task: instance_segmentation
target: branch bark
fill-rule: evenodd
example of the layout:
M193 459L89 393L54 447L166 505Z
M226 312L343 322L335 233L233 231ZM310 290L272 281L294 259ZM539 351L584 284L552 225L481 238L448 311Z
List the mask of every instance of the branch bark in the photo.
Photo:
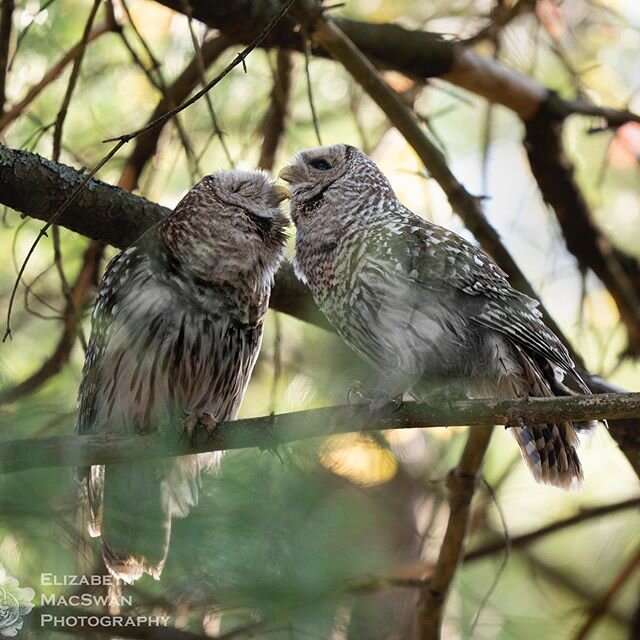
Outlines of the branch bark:
M272 448L286 442L350 432L460 425L478 426L515 424L520 420L538 423L553 420L584 420L624 417L640 417L640 393L629 393L521 400L466 400L449 403L445 406L408 402L398 409L388 408L375 415L371 414L367 405L338 406L234 421L221 424L211 437L193 447L169 427L161 435L139 436L72 436L25 439L3 442L0 452L0 474L37 468L69 466L81 466L186 455L205 452L253 447ZM473 451L469 451L460 472L469 476L470 472ZM478 435L470 439L474 452L484 442ZM488 431L490 427L473 431Z
M551 97L533 118L526 123L525 145L533 174L537 181L544 199L554 210L569 252L574 255L582 271L592 270L607 288L615 302L628 334L627 353L634 356L640 355L640 263L614 247L595 224L587 203L575 182L573 164L565 153L562 144L562 124L568 113L563 102L555 97Z

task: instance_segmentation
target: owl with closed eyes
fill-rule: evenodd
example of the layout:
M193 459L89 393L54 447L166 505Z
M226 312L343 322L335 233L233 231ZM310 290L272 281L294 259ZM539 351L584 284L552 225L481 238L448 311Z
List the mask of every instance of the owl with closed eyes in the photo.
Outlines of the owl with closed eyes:
M191 438L200 429L211 432L219 422L235 418L258 355L274 275L281 260L285 239L286 219L279 207L284 193L265 172L237 171L207 175L185 195L173 212L111 261L104 274L93 314L91 334L79 390L76 429L77 434L112 435L140 435L169 430L184 430ZM89 515L89 533L101 537L103 558L110 573L130 583L146 573L159 578L168 553L172 517L184 517L197 502L200 473L215 464L219 454L202 454L170 459L100 465L78 470Z

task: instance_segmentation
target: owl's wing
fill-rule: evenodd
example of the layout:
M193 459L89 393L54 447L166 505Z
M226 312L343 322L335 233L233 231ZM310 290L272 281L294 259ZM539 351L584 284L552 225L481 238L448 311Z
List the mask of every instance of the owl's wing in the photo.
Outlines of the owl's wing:
M105 355L113 328L112 317L123 288L122 284L127 282L127 275L134 267L139 265L146 257L137 247L133 246L113 258L105 270L92 316L92 324L91 335L87 348L78 397L78 410L76 422L76 433L81 434L91 433L95 425L97 394L100 388Z
M420 218L412 214L411 223L397 226L377 248L378 255L392 257L396 265L396 272L415 283L432 291L444 291L452 287L463 295L460 303L465 305L465 311L474 322L504 335L519 346L546 358L570 372L575 367L566 348L542 321L542 315L537 308L539 303L511 287L505 273L481 250L460 236L442 227L428 224Z

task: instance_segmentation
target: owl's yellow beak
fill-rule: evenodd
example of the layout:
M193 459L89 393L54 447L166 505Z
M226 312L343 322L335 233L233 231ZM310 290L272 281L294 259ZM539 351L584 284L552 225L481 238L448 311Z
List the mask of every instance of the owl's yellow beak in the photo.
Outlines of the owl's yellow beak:
M278 178L287 182L291 183L297 180L298 176L294 166L290 165L286 165L278 174Z
M278 203L290 198L291 196L289 189L287 187L280 185L275 185L274 190Z

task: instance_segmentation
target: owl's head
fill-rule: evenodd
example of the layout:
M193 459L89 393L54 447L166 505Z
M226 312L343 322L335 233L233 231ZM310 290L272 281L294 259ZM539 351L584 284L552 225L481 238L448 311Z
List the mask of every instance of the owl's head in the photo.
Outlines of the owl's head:
M223 278L233 272L242 273L254 270L273 272L280 260L286 239L285 231L288 221L280 207L281 201L289 195L288 190L275 184L267 172L260 171L233 170L225 172L217 172L205 177L189 191L176 207L174 211L161 225L160 234L168 251L186 267L205 275L209 279Z
M276 185L268 173L261 171L234 170L225 172L219 172L206 176L200 184L204 187L209 187L221 202L237 210L252 219L258 221L264 226L269 222L278 224L283 221L283 215L280 209L280 203L289 196L288 190L282 186Z
M332 205L338 204L341 198L365 194L367 190L376 189L383 185L388 186L388 182L375 164L366 154L352 146L344 144L311 148L296 153L292 163L281 170L278 177L290 183L291 197L291 213L295 223L306 212L316 211L324 201L331 201Z

